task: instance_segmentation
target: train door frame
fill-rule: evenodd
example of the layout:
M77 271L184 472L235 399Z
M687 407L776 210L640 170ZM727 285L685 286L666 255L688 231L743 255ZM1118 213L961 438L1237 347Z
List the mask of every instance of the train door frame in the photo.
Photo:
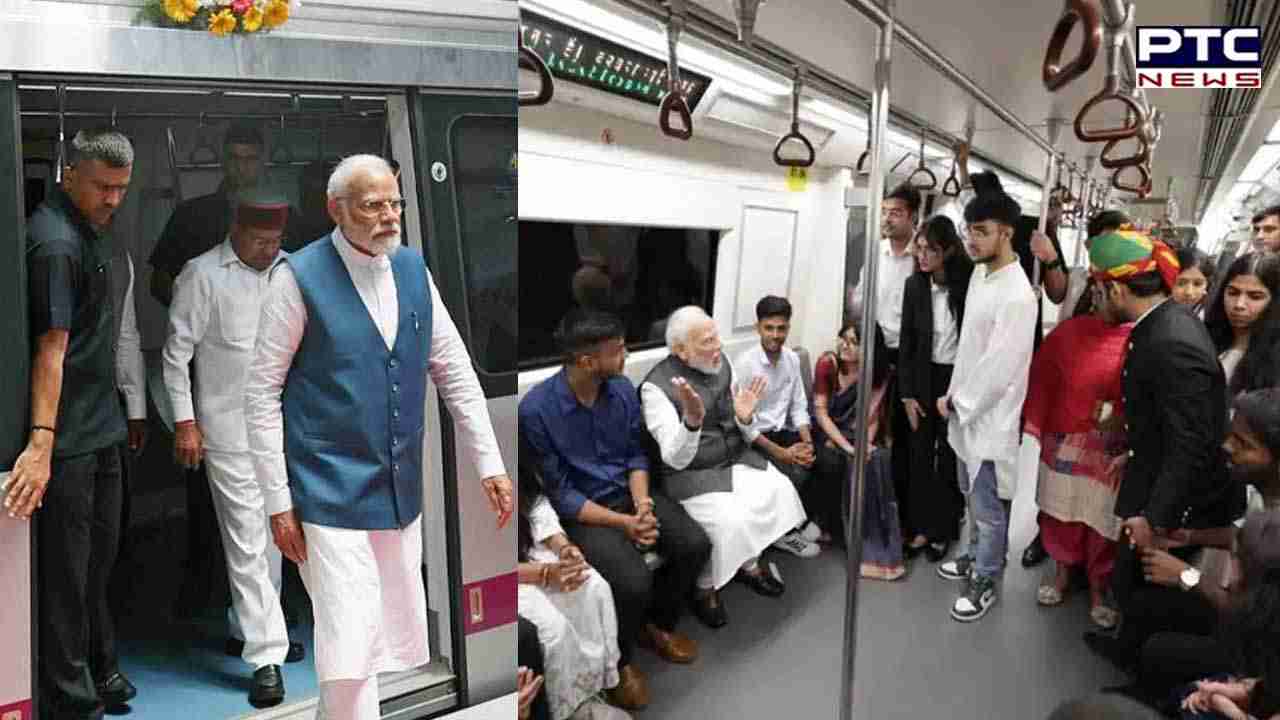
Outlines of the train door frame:
M427 204L427 236L452 237L454 242L429 242L424 252L442 298L457 311L451 315L471 354L487 403L497 437L509 436L502 455L509 474L514 470L517 397L514 336L511 368L490 373L476 356L477 346L471 315L471 279L466 272L464 232L458 206L460 172L452 132L461 120L477 118L511 119L513 125L510 187L503 191L513 202L507 222L511 227L511 256L514 263L515 242L517 141L518 112L514 93L460 92L418 88L407 97L417 138L418 194ZM465 706L514 691L514 677L498 663L480 661L501 655L512 658L509 667L514 668L514 656L508 654L516 645L515 552L500 550L515 547L515 528L512 522L498 538L498 552L466 553L457 565L450 565L449 587L457 589L450 596L455 616L462 617L462 632L452 640L460 679L460 690ZM492 519L470 463L462 463L454 447L455 435L451 420L441 411L438 394L430 393L428 421L440 431L440 457L430 459L432 469L452 468L451 479L442 483L445 503L462 511L445 519L446 546L454 547L492 532ZM428 549L442 545L428 542Z

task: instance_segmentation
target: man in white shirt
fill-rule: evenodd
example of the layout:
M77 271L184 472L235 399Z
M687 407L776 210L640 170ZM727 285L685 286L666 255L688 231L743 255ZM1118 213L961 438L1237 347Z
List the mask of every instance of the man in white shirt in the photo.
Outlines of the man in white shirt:
M756 422L745 432L746 440L765 454L776 467L792 481L804 502L808 483L813 481L810 471L815 459L810 420L799 356L785 345L789 333L792 308L788 300L777 296L766 296L756 304L757 330L761 342L740 355L734 365L747 377L764 377L768 384L756 409ZM778 540L774 546L802 557L812 557L820 552L816 542L823 530L807 519L802 527ZM806 513L813 516L813 508L805 504Z
M903 183L891 191L882 202L880 255L877 270L877 286L876 323L884 339L885 359L895 370L898 362L904 298L906 281L917 270L911 245L915 235L920 199L920 192ZM891 448L891 466L901 526L908 527L911 515L909 505L910 451L908 442L894 442ZM893 438L910 437L911 429L896 381L890 396L890 431ZM851 304L859 313L866 273L865 264Z
M302 644L291 647L280 602L282 554L270 541L262 491L255 477L246 434L243 409L245 379L253 353L262 301L268 288L270 270L287 255L279 248L289 212L288 202L259 193L242 195L234 204L234 219L228 239L186 263L177 279L170 311L170 333L163 352L165 380L175 414L175 459L182 467L193 468L205 461L221 535L232 594L228 653L240 656L255 670L248 701L255 707L269 707L283 702L285 691L279 665L303 658ZM193 398L191 363L194 356L198 381Z
M1026 394L1037 313L1037 299L1012 247L1015 226L1022 211L1016 202L1000 191L977 195L964 209L968 230L967 247L976 265L966 297L965 312L952 379L946 395L938 399L938 413L949 421L948 440L957 455L960 488L968 497L969 553L941 564L938 571L943 578L966 581L966 588L952 605L951 616L961 622L980 620L996 601L996 583L1004 569L1011 502L1015 493L1022 407Z
M694 612L708 627L721 627L728 621L718 590L735 577L763 596L777 597L785 591L781 581L757 562L762 551L805 521L805 513L794 486L745 440L767 383L763 376L736 382L733 370L724 354L715 321L697 306L686 306L671 313L666 332L670 355L651 370L641 385L641 402L646 426L659 448L665 493L701 525L711 540L711 556L696 581Z
M501 528L511 519L513 495L471 359L418 251L401 245L402 198L391 166L379 156L355 155L338 164L328 183L328 211L338 226L329 238L319 240L288 257L273 273L259 324L257 345L246 384L245 415L254 469L262 489L275 543L298 567L312 600L315 622L315 660L320 689L319 718L326 720L374 720L379 717L378 674L412 669L428 662L427 613L422 575L422 472L427 375L433 380L455 423L457 451L474 466Z

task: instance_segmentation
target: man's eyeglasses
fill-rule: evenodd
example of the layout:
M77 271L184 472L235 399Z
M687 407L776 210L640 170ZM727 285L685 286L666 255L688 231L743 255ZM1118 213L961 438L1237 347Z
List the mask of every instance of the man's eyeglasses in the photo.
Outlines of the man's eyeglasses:
M909 216L909 214L907 210L899 208L882 208L882 215L883 215L895 218L905 218Z
M395 199L379 200L366 200L352 203L354 207L364 214L371 216L380 214L388 210L396 214L402 214L406 206L406 201L402 198Z

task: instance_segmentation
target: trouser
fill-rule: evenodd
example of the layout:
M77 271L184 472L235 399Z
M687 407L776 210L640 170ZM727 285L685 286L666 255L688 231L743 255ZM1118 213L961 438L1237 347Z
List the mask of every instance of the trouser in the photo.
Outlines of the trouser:
M851 482L849 469L852 458L836 445L828 446L822 441L816 449L815 472L800 494L807 517L831 535L836 542L843 545L845 541L845 526L844 519L847 515Z
M890 435L892 440L890 451L890 470L893 480L893 486L898 503L899 527L907 534L913 534L911 518L916 510L910 492L912 448L910 440L912 433L895 372L895 376L889 394ZM890 349L886 360L897 366L898 348Z
M1210 602L1199 594L1145 582L1140 556L1123 535L1119 542L1112 577L1112 589L1124 617L1118 637L1124 649L1134 654L1154 634L1162 632L1176 632L1207 636L1212 633L1217 624L1218 614ZM1195 547L1174 548L1170 553L1190 563L1199 549Z
M665 559L665 564L656 573L649 570L642 556L622 530L582 524L571 520L563 521L566 533L582 550L589 564L607 580L613 591L619 626L620 668L630 663L641 627L647 621L666 631L674 630L691 591L711 552L711 542L703 528L676 502L659 493L653 493L654 511L659 523L659 536L655 550ZM604 505L613 511L630 515L636 512L630 495Z
M518 618L518 666L527 668L540 677L545 674L545 660L539 640L537 626L522 616ZM532 708L532 720L551 720L550 712L544 684L533 701Z
M1139 659L1139 682L1152 698L1166 698L1183 685L1221 673L1228 673L1233 669L1231 656L1216 638L1209 636L1177 632L1166 632L1153 635L1142 647Z
M42 508L36 512L39 631L39 682L44 717L60 719L98 718L102 712L95 682L118 671L114 629L107 600L107 586L118 552L123 490L119 449L114 446L94 452L54 460Z
M228 615L231 636L244 641L243 658L252 668L283 664L289 648L289 639L280 600L281 574L281 554L270 534L262 492L254 474L251 458L247 452L208 451L205 459L226 562L233 603Z
M803 466L782 462L769 458L770 462L781 472L791 480L798 493L802 493L811 476L811 469ZM798 431L782 429L763 433L770 441L782 447L786 448L802 441Z
M995 464L991 461L982 461L978 474L971 483L966 463L958 460L958 483L962 492L967 491L969 523L969 556L973 558L975 575L996 580L1003 571L1006 561L1008 540L1007 535L1012 501L999 499Z
M933 363L931 367L931 386L938 394L916 399L926 415L919 422L919 427L898 441L908 446L908 486L905 496L899 487L899 503L909 507L908 521L903 528L908 536L922 535L934 542L954 541L959 538L959 525L965 501L954 480L957 470L957 458L947 439L948 423L937 414L937 398L949 387L953 366ZM895 470L895 481L899 473Z

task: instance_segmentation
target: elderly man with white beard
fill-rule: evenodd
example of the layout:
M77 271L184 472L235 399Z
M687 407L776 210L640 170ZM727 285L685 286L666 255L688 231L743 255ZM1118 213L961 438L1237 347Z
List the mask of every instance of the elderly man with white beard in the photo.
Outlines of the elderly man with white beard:
M400 245L400 219L404 205L393 170L382 157L359 155L342 160L329 179L327 208L338 228L277 265L262 312L255 354L247 380L245 410L249 442L274 537L283 554L297 563L313 604L315 620L315 660L320 689L319 719L328 720L373 720L379 717L377 674L412 669L428 662L427 614L421 571L422 466L427 375L434 381L455 422L461 456L473 463L501 528L512 513L512 493L479 384L468 353L418 251Z
M735 577L758 593L775 598L785 591L782 582L758 563L761 552L807 519L794 485L748 443L745 436L755 419L755 409L767 383L761 376L739 385L724 354L715 321L697 306L685 306L670 314L665 335L670 355L652 369L642 384L640 392L646 425L657 444L661 457L665 493L680 504L711 538L712 553L696 582L695 615L711 628L722 627L728 619L718 590Z

